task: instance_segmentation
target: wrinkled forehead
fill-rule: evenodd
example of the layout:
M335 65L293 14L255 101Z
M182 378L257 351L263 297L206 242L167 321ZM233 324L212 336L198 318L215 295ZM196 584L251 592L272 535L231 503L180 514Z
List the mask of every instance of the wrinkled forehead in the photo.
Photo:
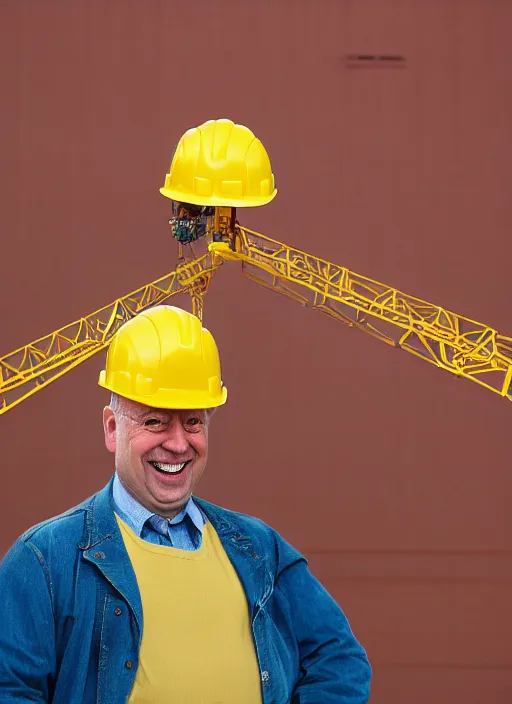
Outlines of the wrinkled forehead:
M202 416L210 416L214 409L164 409L151 406L123 397L118 397L115 403L115 410L134 419L143 419L149 416L162 417L170 417L174 415L195 414Z

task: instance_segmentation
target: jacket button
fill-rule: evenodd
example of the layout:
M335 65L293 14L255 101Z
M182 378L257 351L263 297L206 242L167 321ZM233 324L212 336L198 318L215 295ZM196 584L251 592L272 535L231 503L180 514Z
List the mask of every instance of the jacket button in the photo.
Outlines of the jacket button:
M261 676L262 682L267 683L269 680L269 672L267 671L263 671L261 674Z
M125 666L127 669L131 669L133 666L133 662L129 660L125 662Z
M99 559L101 559L105 557L104 553L100 551L94 553L93 557Z
M114 611L114 614L117 616L119 616L122 612L121 608L117 607L116 607Z

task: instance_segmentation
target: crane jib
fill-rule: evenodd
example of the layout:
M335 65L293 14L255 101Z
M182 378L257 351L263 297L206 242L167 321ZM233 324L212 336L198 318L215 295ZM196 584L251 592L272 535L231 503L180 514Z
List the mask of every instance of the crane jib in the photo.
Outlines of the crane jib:
M202 320L204 299L214 273L225 260L240 261L244 275L251 280L367 333L387 344L404 350L459 377L469 379L490 390L512 400L512 338L503 336L492 328L419 299L239 225L232 207L216 207L201 211L199 228L189 218L183 230L174 220L174 236L178 243L179 264L172 272L128 294L99 310L0 358L0 414L5 412L106 347L120 326L143 310L163 302L174 294L187 292L191 295L193 312ZM204 240L207 250L198 254L194 248Z

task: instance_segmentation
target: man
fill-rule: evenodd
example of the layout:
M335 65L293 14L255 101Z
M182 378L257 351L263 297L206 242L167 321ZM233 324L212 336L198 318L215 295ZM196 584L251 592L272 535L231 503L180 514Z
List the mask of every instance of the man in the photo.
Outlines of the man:
M227 392L221 380L219 356L214 339L195 316L172 306L159 306L137 316L119 329L108 351L106 368L100 375L100 385L111 392L111 401L103 416L106 447L115 455L115 473L107 486L81 504L24 532L0 563L0 699L3 704L31 702L61 704L364 704L368 701L371 671L365 652L355 638L342 611L311 573L303 556L260 520L221 508L195 496L194 491L207 463L209 422L215 409L226 402Z

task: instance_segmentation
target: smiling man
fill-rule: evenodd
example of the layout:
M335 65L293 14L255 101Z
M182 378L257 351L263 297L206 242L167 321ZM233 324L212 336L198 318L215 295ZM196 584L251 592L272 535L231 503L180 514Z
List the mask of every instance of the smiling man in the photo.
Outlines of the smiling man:
M207 464L209 424L214 410L226 402L227 392L222 381L218 352L214 339L195 316L172 306L157 306L125 323L112 340L99 384L110 392L110 403L102 412L106 447L114 456L115 472L106 487L76 507L27 530L10 549L0 565L0 699L2 704L31 702L65 704L367 704L372 673L365 652L355 638L343 612L309 570L306 559L269 526L254 518L222 508L197 497L194 492Z

